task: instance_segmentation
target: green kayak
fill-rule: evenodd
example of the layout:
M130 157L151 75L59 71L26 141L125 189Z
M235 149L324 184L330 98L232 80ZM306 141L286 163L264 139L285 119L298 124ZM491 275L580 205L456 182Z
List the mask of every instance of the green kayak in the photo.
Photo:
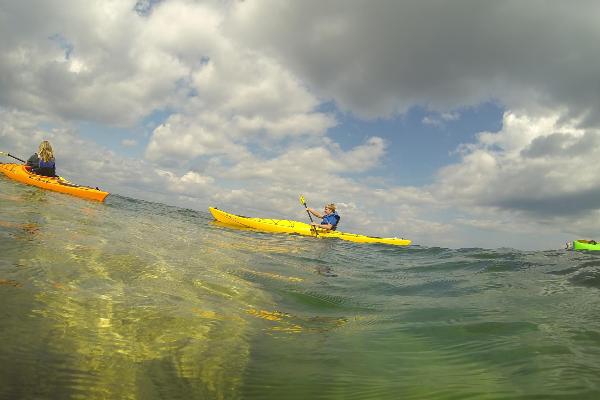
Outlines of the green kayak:
M593 240L585 240L579 239L581 240L574 240L572 244L572 249L575 250L600 250L600 243L597 242Z

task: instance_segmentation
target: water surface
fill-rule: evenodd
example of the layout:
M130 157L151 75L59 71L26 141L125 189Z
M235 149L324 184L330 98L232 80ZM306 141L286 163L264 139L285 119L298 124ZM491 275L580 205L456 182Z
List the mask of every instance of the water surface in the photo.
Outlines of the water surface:
M509 249L448 249L415 246L404 248L238 230L215 223L207 212L189 210L112 195L102 205L0 179L0 399L479 399L600 399L600 254L562 251L525 252Z

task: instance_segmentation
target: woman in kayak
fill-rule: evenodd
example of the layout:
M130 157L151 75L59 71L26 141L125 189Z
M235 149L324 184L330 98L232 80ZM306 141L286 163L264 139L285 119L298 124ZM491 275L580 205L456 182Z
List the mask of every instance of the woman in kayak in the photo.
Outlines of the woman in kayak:
M55 173L55 161L53 153L53 149L48 141L42 141L39 146L38 152L33 154L27 161L26 165L31 167L31 171L39 175L47 176L52 177L56 176Z
M325 206L323 214L311 208L306 208L309 212L319 218L322 218L321 224L313 223L311 225L327 230L336 230L340 217L336 212L336 205L332 203Z

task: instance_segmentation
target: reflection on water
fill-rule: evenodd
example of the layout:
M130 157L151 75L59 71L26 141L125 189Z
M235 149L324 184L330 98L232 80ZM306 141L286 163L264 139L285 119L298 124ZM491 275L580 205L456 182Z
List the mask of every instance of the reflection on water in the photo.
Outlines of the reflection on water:
M1 284L19 287L25 282L26 294L15 298L5 291L0 294L8 302L10 313L3 318L7 328L0 331L3 346L0 354L2 365L14 359L16 374L1 375L0 397L19 398L56 393L58 398L186 398L192 393L199 398L236 398L248 357L247 320L234 315L249 307L248 300L259 301L263 296L236 276L222 271L232 268L231 258L222 256L217 248L204 243L210 251L191 247L201 245L199 241L181 242L179 233L184 228L161 229L174 223L164 218L151 223L130 210L113 210L57 196L36 212L40 221L37 237L25 247L17 241L25 225L18 221L2 222L2 252L10 256L2 261ZM18 219L32 212L10 199L2 198L2 210L6 217ZM38 368L36 358L44 358L43 373L35 387L28 382ZM49 392L44 392L43 386L54 388ZM29 202L35 210L40 205ZM193 225L191 231L201 234ZM138 239L129 245L130 238ZM32 357L21 357L28 352Z
M600 322L598 318L599 257L594 254L557 251L527 253L508 250L401 248L319 240L292 235L273 235L212 224L209 214L114 196L102 205L0 180L0 370L0 399L254 399L317 399L596 398L600 393Z
M16 288L22 287L22 284L14 280L4 279L0 279L0 285L18 287Z

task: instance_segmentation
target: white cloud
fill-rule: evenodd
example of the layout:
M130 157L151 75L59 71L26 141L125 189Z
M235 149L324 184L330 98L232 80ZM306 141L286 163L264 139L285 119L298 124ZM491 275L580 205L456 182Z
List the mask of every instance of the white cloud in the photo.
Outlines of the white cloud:
M171 2L155 9L148 21L150 37L157 38L157 47L170 54L178 53L191 71L187 85L193 95L180 104L179 111L153 132L146 154L150 159L163 162L169 162L183 157L189 159L203 156L222 155L235 159L249 157L244 144L250 142L269 143L306 135L321 136L337 122L331 115L315 111L320 102L296 77L271 58L229 40L220 29L226 10L218 10L185 2ZM178 30L167 29L174 19L178 21ZM205 24L197 24L200 19Z
M12 22L0 25L0 34L7 39L0 46L0 72L5 78L0 83L0 105L55 115L61 117L97 121L113 125L131 126L153 110L177 106L189 89L187 84L195 70L202 67L199 61L212 47L215 26L222 17L222 11L210 4L199 4L183 1L175 1L162 4L148 17L138 15L130 2L118 1L86 2L63 0L40 3L24 1L19 4L8 4L0 10L2 20ZM177 30L172 26L176 20Z
M423 118L422 121L423 124L428 125L439 127L443 127L445 124L445 122L458 120L460 118L460 114L456 112L447 112L437 115L428 115Z
M545 221L560 220L566 227L600 209L600 181L596 178L600 172L600 167L596 161L600 155L600 130L578 128L578 121L567 121L559 119L560 113L554 113L544 117L533 118L508 112L504 116L503 130L496 133L481 133L477 143L464 148L461 163L445 167L440 171L435 189L437 197L446 199L454 204L464 207L481 207L515 213L531 221Z
M183 176L178 176L169 171L159 170L157 172L159 176L166 178L168 186L167 191L189 195L195 194L206 195L206 190L210 189L210 185L214 182L214 178L209 176L205 176L193 171L187 171Z
M426 125L430 125L440 127L442 126L442 122L438 119L432 116L427 116L422 119L422 123Z
M447 113L442 113L441 116L442 120L447 121L455 121L459 119L460 118L460 114L456 112L445 112Z

